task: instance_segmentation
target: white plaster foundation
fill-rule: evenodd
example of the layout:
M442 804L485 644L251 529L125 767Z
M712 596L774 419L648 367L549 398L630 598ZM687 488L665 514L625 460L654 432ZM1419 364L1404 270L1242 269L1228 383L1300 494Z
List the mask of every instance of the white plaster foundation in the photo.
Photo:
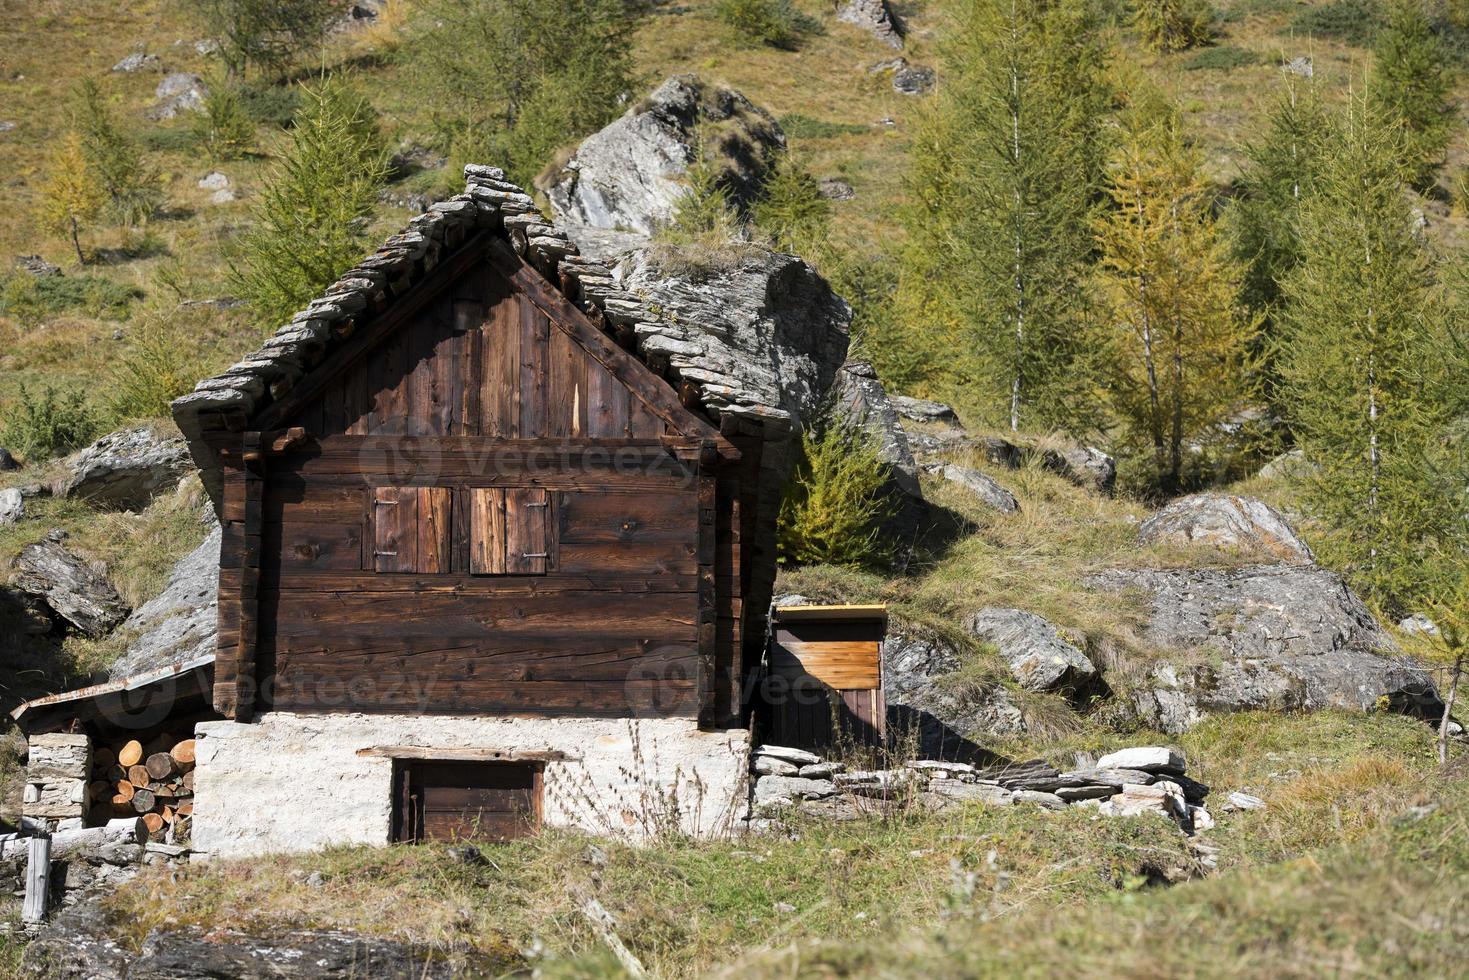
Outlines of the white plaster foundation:
M692 719L563 719L267 712L251 723L207 722L197 725L195 793L192 846L214 858L238 858L273 852L301 852L339 844L386 844L391 836L393 760L358 752L401 746L448 752L469 748L514 753L560 753L566 757L545 762L543 823L610 835L645 836L676 822L682 832L706 837L727 831L746 809L749 737L745 730L700 731Z

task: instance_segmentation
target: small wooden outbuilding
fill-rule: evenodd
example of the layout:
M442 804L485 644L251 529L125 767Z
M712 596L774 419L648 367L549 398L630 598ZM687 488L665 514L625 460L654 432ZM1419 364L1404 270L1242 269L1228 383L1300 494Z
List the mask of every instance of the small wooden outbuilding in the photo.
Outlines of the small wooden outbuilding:
M769 709L769 739L778 744L811 749L826 747L841 739L868 745L883 745L886 735L886 706L882 684L881 649L888 621L885 605L801 605L777 607L772 611L765 700Z

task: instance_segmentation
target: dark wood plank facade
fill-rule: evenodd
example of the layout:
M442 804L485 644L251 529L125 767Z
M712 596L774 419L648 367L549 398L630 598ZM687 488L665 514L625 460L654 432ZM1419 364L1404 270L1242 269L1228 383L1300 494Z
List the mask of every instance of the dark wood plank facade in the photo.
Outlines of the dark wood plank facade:
M718 726L741 716L743 594L750 575L741 551L759 446L736 446L682 404L669 386L604 334L499 242L481 240L444 264L454 273L423 283L374 320L374 335L345 347L297 385L294 400L270 407L240 441L221 447L226 461L215 703L227 717L248 717L252 710L333 710L624 716L684 714Z

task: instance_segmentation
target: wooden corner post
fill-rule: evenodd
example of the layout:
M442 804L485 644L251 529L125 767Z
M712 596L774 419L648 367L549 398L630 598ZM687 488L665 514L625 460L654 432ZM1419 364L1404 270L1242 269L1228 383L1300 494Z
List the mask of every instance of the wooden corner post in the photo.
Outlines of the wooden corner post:
M260 432L243 433L238 451L223 453L225 481L218 610L219 623L214 692L215 709L228 718L247 722L254 709L256 681L255 670L258 635L258 593L262 556L263 508L267 451Z

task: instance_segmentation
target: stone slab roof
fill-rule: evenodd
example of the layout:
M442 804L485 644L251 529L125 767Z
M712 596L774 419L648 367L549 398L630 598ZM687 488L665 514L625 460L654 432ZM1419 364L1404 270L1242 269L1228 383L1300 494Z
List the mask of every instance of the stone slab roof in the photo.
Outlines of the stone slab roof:
M531 197L493 166L467 165L465 192L435 204L343 275L254 352L172 403L173 416L186 439L217 509L221 500L221 468L207 437L212 433L247 430L255 417L288 392L360 326L414 286L470 236L486 231L501 237L608 333L632 332L639 357L676 388L685 383L695 386L704 413L725 432L741 431L784 439L801 428L806 387L826 387L801 381L802 397L793 399L783 364L803 358L824 362L845 353L850 310L807 266L792 258L825 293L829 315L818 336L772 338L701 319L681 323L624 280L624 272L584 257L576 244L539 211ZM820 349L790 350L793 345Z

